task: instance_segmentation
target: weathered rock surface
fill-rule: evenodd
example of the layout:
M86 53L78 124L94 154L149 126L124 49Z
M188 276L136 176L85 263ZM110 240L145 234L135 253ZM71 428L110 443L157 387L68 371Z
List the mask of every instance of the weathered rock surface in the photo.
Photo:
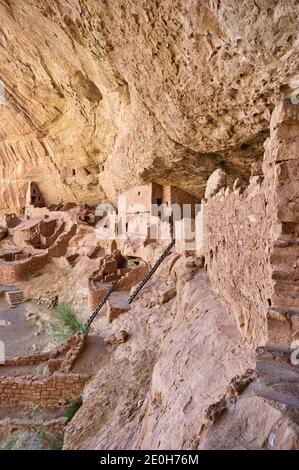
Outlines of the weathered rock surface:
M299 426L286 416L282 412L279 408L272 403L260 397L255 396L249 386L248 390L244 393L236 404L232 404L220 414L205 432L198 445L198 449L236 449L257 450L261 449L270 450L283 450L298 449L299 443Z
M144 307L142 298L131 305L131 310L114 321L113 326L115 332L124 328L130 333L130 341L117 347L114 353L107 352L107 361L93 381L84 390L83 405L68 427L65 437L65 448L112 449L141 448L166 449L191 448L194 444L194 440L204 420L207 408L222 397L234 377L239 376L254 367L253 351L243 342L232 319L223 309L212 292L205 272L201 270L193 275L193 280L177 284L178 298L163 305L157 305L151 308ZM164 281L162 269L150 288L154 292L157 285ZM182 262L174 264L173 273L182 271ZM102 323L97 325L102 335L107 327ZM169 259L168 266L174 261Z
M206 179L220 163L227 172L229 179L248 173L251 161L262 154L262 144L268 132L270 113L277 101L291 92L298 69L298 2L283 0L272 2L247 0L201 1L158 0L154 2L103 0L77 0L70 3L65 0L17 1L0 0L0 38L1 80L5 89L5 101L0 106L1 127L0 140L0 205L2 210L20 209L24 201L28 181L38 181L47 203L60 201L96 202L104 197L115 198L117 191L145 180L171 183L202 196Z
M205 193L205 198L207 199L213 196L223 188L225 188L226 184L226 173L221 169L216 169L209 178L207 182Z
M169 269L172 264L171 277L181 273L177 286L178 297L164 305L155 305L147 309L142 298L134 302L130 311L115 320L112 327L104 322L104 316L97 321L98 334L115 338L124 327L130 335L130 341L113 348L108 345L100 371L84 390L82 406L65 431L64 449L282 449L298 449L299 421L298 382L294 377L299 375L295 367L286 367L270 359L259 360L256 371L254 352L242 339L231 316L223 308L212 291L205 271L201 270L194 274L191 280L185 281L183 260L173 263L173 257L166 263ZM156 287L165 281L165 265L148 287L154 294Z

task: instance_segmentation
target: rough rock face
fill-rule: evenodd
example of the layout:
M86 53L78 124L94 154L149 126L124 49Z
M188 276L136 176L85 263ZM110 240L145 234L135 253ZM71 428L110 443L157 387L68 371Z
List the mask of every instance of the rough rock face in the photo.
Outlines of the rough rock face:
M0 206L3 211L22 207L28 181L38 181L47 203L63 201L97 202L106 195L114 200L118 191L145 180L170 182L201 197L208 175L220 164L231 178L247 174L251 161L261 155L262 144L268 131L270 113L275 103L291 91L298 68L298 2L284 0L268 2L260 0L189 1L169 0L146 2L139 0L78 0L71 2L64 0L0 0L0 37L1 80L5 89L5 101L0 106L1 127L0 138Z
M299 441L298 437L299 427L287 417L283 415L280 409L261 397L253 396L250 385L249 388L235 405L232 405L219 416L206 431L203 435L199 447L201 449L218 449L220 444L221 449L237 449L255 450L259 449L272 450L283 450L298 449Z
M205 419L206 410L215 402L221 399L233 378L241 376L249 369L254 368L254 355L252 350L243 342L231 317L227 315L213 294L205 272L183 267L182 259L171 257L155 278L125 316L114 321L114 332L124 327L130 334L129 340L114 351L106 351L105 362L97 375L84 390L83 405L68 427L65 437L65 449L122 449L135 448L168 449L189 448L197 445L196 437ZM168 282L175 278L175 273L180 279L177 284L177 299L162 305L155 304L155 293L168 277ZM99 326L101 336L105 335L107 327L102 322ZM215 381L215 375L220 379Z
M131 310L114 321L112 327L99 317L97 324L99 338L103 338L103 350L101 366L97 374L85 388L82 406L66 429L64 444L64 449L281 449L296 449L298 445L298 412L295 405L298 395L297 371L290 366L282 367L282 363L266 358L259 360L256 371L254 350L242 339L236 327L234 319L224 309L212 291L206 272L201 269L188 267L190 263L172 254L134 303ZM162 305L158 305L159 289L166 283L173 285L176 279L177 297ZM107 333L116 336L124 327L130 335L126 343L110 346L104 343Z

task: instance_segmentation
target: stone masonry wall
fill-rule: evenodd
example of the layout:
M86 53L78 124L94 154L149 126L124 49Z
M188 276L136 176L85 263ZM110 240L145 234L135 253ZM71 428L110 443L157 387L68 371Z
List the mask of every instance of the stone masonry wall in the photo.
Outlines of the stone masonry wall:
M262 175L256 174L252 176L248 187L242 189L242 183L236 180L233 190L224 187L203 202L204 250L206 265L213 287L230 312L234 314L238 327L243 335L256 345L265 345L271 339L270 328L273 309L278 313L291 314L295 312L278 311L282 308L299 308L299 294L297 285L299 278L299 166L299 106L284 101L275 109L271 121L271 135L265 144L265 152ZM288 345L297 334L297 328L283 341Z
M55 373L47 377L39 376L2 376L0 382L0 402L2 406L25 406L31 403L44 407L54 408L67 403L71 402L80 398L85 384L90 377L84 374L71 374Z
M265 183L259 184L254 179L242 195L238 190L230 192L222 190L210 199L203 203L204 237L204 247L206 263L210 279L217 294L226 304L228 311L232 312L235 317L238 327L242 334L249 337L258 344L264 343L267 335L266 319L267 315L267 299L270 295L269 276L269 235L272 222L272 216L265 193Z
M59 233L52 246L40 253L41 250L33 251L33 255L25 259L13 261L0 261L0 282L4 284L12 284L24 280L31 274L43 268L48 263L49 263L52 257L58 257L65 256L67 251L68 245L70 241L76 233L77 229L77 225L68 220L68 223L63 232Z
M50 258L47 252L39 255L34 255L23 260L19 260L7 262L0 262L0 277L1 283L6 284L13 284L20 281L24 279L34 272L41 269L49 262Z
M268 310L268 345L283 350L289 349L293 341L299 339L299 208L299 105L287 101L277 106L273 113L271 121L271 138L267 140L265 147L264 171L272 172L274 187L274 200L275 204L274 221L272 228L272 242L270 258L272 281L272 288L271 303Z
M80 332L71 336L61 345L49 351L40 353L35 353L31 355L25 356L8 357L0 367L13 366L36 365L43 362L48 362L49 371L52 372L59 369L62 372L67 372L69 371L83 349L85 344L85 334Z
M48 352L33 354L29 356L23 356L7 358L5 362L1 367L15 367L27 365L35 365L43 362L47 362L49 375L43 376L36 376L32 375L22 376L10 376L4 375L0 377L0 406L21 406L31 403L46 407L56 407L74 400L80 398L84 385L90 376L83 374L76 374L70 373L71 368L78 357L84 346L85 340L85 335L81 333L74 334L65 342L61 345Z

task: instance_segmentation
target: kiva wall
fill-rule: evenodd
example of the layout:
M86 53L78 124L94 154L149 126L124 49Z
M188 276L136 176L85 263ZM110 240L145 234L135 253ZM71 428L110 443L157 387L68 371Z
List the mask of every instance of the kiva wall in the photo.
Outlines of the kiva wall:
M46 253L39 255L35 255L26 259L0 263L0 277L1 283L8 284L13 284L22 280L26 278L31 274L43 268L50 260L48 253Z

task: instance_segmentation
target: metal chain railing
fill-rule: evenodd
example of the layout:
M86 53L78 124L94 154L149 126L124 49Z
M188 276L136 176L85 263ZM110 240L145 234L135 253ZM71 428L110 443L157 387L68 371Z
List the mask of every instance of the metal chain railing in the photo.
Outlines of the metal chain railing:
M118 282L118 278L112 285L103 298L100 303L93 312L87 321L84 326L84 332L88 332L87 331L98 314L113 292Z
M158 268L165 258L168 255L175 243L175 239L173 239L166 249L154 265L146 276L140 283L130 296L129 295L128 302L129 304L134 300L140 291L151 277Z

